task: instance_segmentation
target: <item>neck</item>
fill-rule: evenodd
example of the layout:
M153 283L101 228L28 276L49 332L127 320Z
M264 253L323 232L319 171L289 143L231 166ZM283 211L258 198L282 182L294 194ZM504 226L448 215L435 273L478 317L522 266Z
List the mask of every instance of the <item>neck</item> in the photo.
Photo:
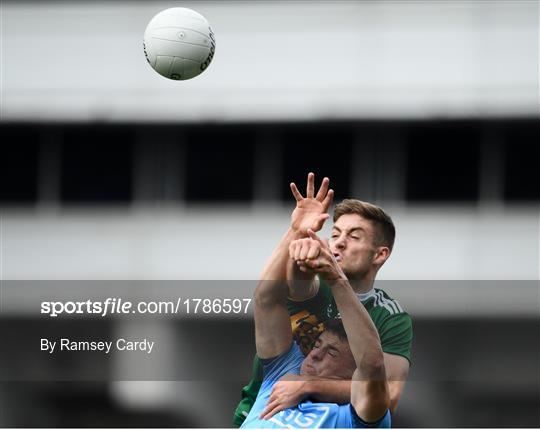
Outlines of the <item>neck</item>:
M374 277L368 276L366 276L360 279L349 278L349 283L351 286L354 292L360 294L369 292L373 287L374 281Z

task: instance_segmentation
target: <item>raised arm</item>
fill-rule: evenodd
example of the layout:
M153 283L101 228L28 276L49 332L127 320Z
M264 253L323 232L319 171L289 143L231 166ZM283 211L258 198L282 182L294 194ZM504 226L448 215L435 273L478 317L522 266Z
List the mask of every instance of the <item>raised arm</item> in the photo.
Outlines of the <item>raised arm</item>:
M291 346L292 336L290 318L286 308L286 302L288 294L288 287L282 275L288 256L288 245L298 235L293 230L289 229L277 246L262 273L258 284L255 290L253 303L255 327L255 332L257 355L261 358L271 358L279 355L287 350Z
M291 225L272 254L261 274L259 283L254 294L254 314L256 333L256 341L257 353L260 358L270 358L280 354L290 347L292 336L289 316L286 307L286 301L290 293L286 280L286 272L289 259L289 245L294 241L307 235L308 229L320 230L328 216L327 211L333 196L333 191L328 189L329 181L327 177L323 179L321 186L316 196L314 189L314 174L309 172L307 180L306 197L302 196L294 183L291 183L291 190L296 201L296 206L291 216Z
M349 342L357 367L354 373L351 388L351 402L359 417L368 422L372 422L382 418L390 406L389 388L387 383L383 352L377 330L364 306L357 299L347 279L335 279L331 284L332 292L341 315L345 329L347 333Z
M358 300L344 273L338 265L327 243L323 242L313 231L307 231L314 244L318 244L319 253L311 259L306 260L301 269L306 271L315 270L330 286L348 336L349 343L356 365L351 386L351 402L359 417L368 422L375 421L383 417L390 405L389 388L387 384L384 358L378 332L368 313L362 304Z

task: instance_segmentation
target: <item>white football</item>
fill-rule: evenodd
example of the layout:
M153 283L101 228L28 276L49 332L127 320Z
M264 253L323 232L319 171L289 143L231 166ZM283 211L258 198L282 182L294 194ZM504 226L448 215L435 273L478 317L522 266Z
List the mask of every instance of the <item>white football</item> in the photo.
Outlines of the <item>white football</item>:
M148 62L154 70L164 77L175 80L186 80L197 76L207 69L213 58L216 46L215 36L207 20L200 13L188 8L175 7L164 10L155 15L148 24L145 31L143 45L145 55Z

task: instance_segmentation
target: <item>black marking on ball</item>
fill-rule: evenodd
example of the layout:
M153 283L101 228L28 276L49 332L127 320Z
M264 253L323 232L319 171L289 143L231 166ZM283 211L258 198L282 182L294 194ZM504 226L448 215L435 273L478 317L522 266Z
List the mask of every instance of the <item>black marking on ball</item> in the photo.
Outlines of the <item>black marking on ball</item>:
M151 62L150 61L147 53L145 43L143 39L143 49L146 59L149 64L151 64Z
M204 62L200 65L200 70L203 71L208 67L212 60L215 53L216 44L215 41L214 33L212 31L211 27L209 27L209 35L211 40L210 51L208 56Z

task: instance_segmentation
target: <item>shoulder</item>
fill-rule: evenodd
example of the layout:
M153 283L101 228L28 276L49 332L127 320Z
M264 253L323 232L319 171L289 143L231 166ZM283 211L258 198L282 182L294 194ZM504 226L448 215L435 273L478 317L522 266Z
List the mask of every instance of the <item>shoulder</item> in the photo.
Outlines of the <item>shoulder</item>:
M292 342L291 348L277 357L266 359L261 359L261 363L263 368L263 376L265 381L276 381L284 375L288 373L299 373L302 362L304 357L298 346L295 342Z
M399 315L408 317L410 319L409 315L402 306L397 300L393 298L383 290L375 287L372 294L368 300L372 301L372 307L374 311L380 312L387 317L391 317Z
M398 301L389 296L386 292L380 289L375 289L366 306L367 309L379 333L383 347L399 342L404 342L410 344L413 334L413 326L411 317L401 305Z

